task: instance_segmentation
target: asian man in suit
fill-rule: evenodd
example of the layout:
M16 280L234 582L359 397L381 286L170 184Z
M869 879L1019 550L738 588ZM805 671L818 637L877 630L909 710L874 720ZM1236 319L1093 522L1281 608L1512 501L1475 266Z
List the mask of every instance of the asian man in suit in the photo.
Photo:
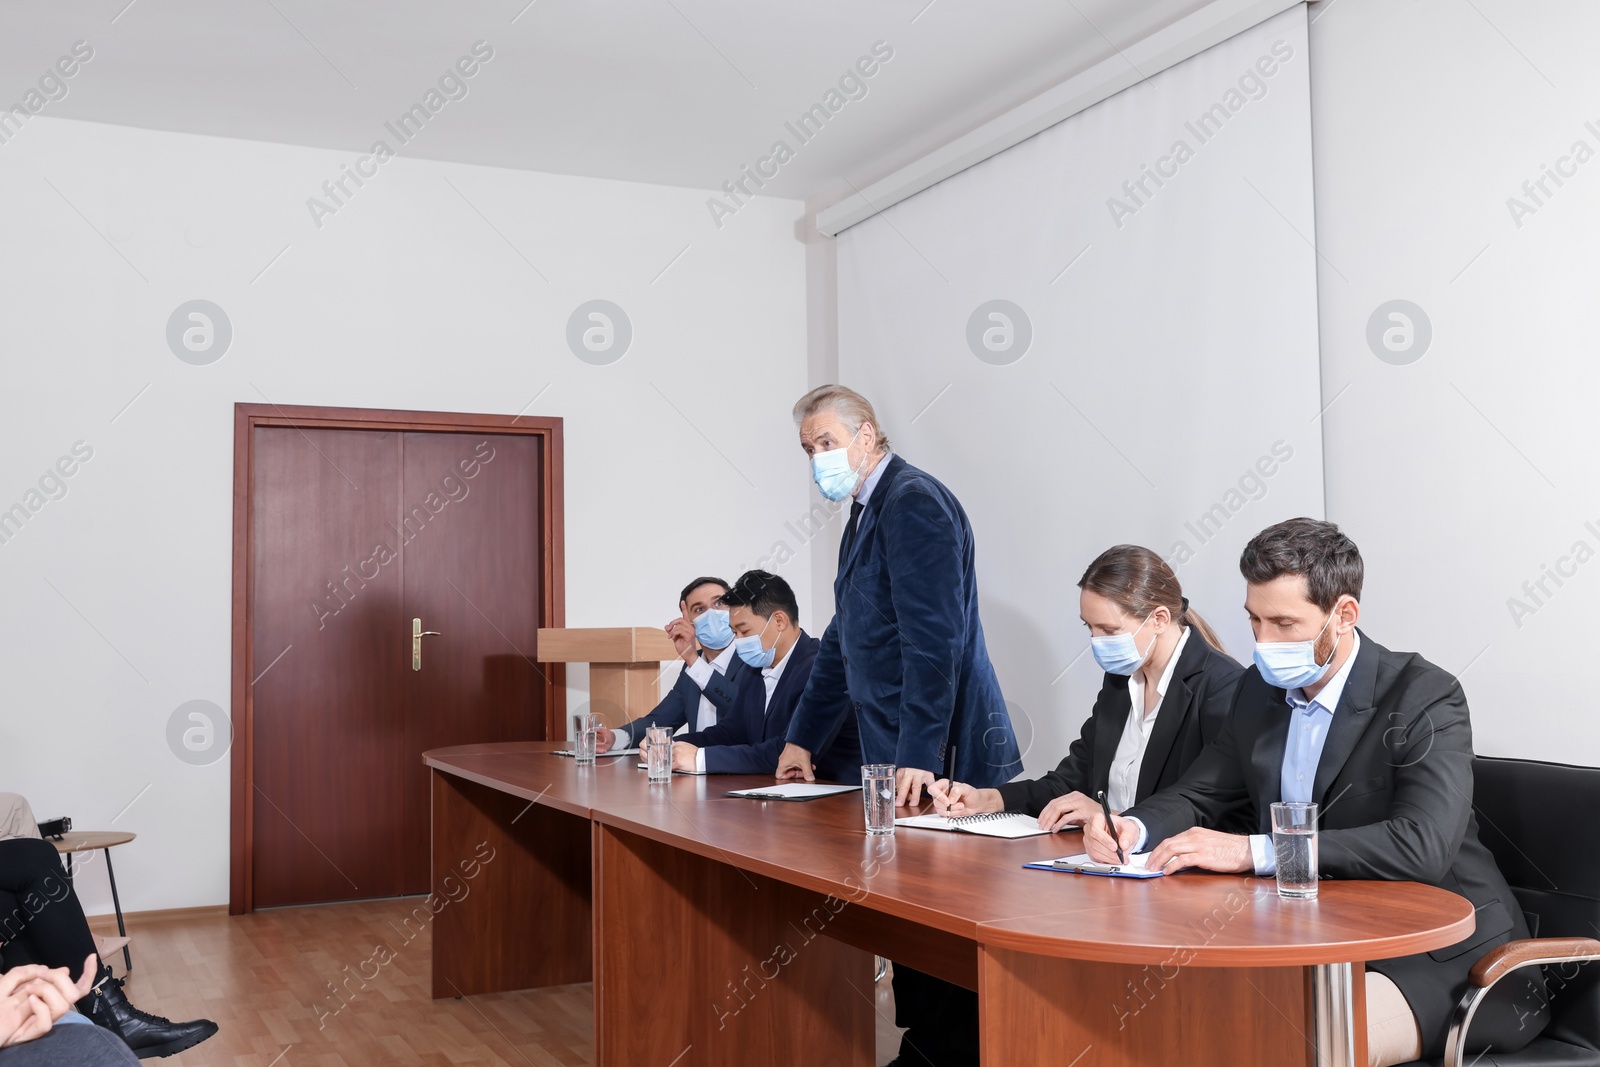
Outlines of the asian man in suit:
M743 574L722 597L735 636L733 650L745 666L733 708L708 729L684 735L674 743L673 770L695 773L774 774L785 743L790 721L817 657L820 642L800 629L797 599L785 579L758 569ZM816 773L827 779L859 781L861 758L855 716L847 711L839 719L835 733L820 746L815 757Z
M685 665L666 697L648 714L614 729L601 729L597 738L598 752L640 744L649 726L661 726L674 730L687 726L688 730L705 730L732 706L743 667L731 650L733 635L728 623L728 613L718 602L727 589L727 582L710 576L694 578L680 593L680 616L663 627Z
M1117 845L1134 852L1154 844L1148 864L1172 872L1186 868L1264 875L1275 873L1269 806L1280 799L1319 804L1320 876L1328 878L1414 881L1442 887L1466 897L1476 909L1476 929L1460 943L1436 951L1366 964L1369 1061L1375 1067L1441 1055L1451 1015L1476 960L1493 946L1530 935L1519 904L1478 835L1472 806L1474 757L1467 701L1456 678L1414 653L1390 652L1357 629L1364 568L1357 546L1332 523L1300 517L1267 528L1246 546L1239 565L1247 583L1246 608L1256 637L1255 666L1245 672L1225 728L1178 783L1124 812L1114 841L1101 814L1085 826L1085 849L1098 861L1115 862ZM1523 970L1501 982L1475 1016L1468 1051L1515 1052L1537 1037L1547 1019L1538 973ZM1239 808L1249 812L1256 832L1245 836L1212 829Z

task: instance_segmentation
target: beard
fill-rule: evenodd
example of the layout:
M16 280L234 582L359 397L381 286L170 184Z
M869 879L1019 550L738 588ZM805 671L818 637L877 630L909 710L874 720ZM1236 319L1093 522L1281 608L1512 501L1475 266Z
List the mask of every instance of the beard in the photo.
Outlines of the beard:
M1331 625L1315 643L1313 649L1315 660L1319 665L1329 663L1334 653L1336 644L1340 637L1333 632Z

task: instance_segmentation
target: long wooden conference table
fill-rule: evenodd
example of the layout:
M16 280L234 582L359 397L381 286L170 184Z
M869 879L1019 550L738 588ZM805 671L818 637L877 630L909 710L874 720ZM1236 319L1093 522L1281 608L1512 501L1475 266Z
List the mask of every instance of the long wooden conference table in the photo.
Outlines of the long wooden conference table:
M1316 901L1280 900L1272 879L1197 873L1143 881L1022 869L1022 863L1081 851L1077 832L1015 840L902 828L892 837L867 837L858 791L802 803L726 798L727 790L773 784L769 778L679 776L651 785L634 757L603 757L591 767L551 754L556 742L438 748L423 755L433 777L433 996L440 998L593 981L597 1062L603 1067L793 1064L871 1067L874 1061L873 953L978 991L984 1065L1086 1067L1157 1064L1347 1067L1366 1064L1363 961L1433 950L1458 942L1474 929L1473 907L1461 896L1415 883L1324 881Z

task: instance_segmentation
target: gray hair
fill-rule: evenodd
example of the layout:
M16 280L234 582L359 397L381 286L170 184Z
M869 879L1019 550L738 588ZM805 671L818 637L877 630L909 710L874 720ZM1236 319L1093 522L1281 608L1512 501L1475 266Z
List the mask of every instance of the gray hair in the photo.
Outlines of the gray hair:
M852 435L858 433L862 424L871 424L876 432L877 452L887 452L891 447L889 438L883 430L870 401L856 391L838 384L826 384L813 389L799 399L794 406L793 414L796 425L800 426L810 417L824 411L837 415L850 429Z

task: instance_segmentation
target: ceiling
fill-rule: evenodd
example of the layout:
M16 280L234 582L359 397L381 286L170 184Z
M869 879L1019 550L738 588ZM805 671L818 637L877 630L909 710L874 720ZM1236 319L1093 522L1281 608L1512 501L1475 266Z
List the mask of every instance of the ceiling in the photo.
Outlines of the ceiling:
M795 151L762 193L825 202L879 177L1196 9L1206 0L812 0L790 4L740 0L264 0L9 0L0 10L0 106L23 95L80 38L95 54L41 114L145 128L365 152L380 137L413 157L702 188L717 188L785 140ZM481 39L494 53L407 145L385 130ZM803 144L784 126L823 98L881 40L893 53L812 139Z

